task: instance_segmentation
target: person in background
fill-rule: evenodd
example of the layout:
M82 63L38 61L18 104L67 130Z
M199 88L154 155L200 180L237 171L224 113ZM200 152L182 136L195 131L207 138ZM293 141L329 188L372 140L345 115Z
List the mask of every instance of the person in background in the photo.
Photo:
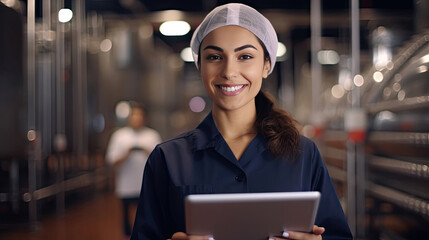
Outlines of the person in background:
M131 234L132 227L130 221L130 214L133 210L132 205L137 205L140 192L144 168L148 157L157 144L161 143L161 138L159 134L156 130L149 128L145 126L145 112L142 106L134 102L130 102L130 112L126 126L115 131L112 135L109 141L106 154L106 161L114 167L116 175L115 194L121 199L123 208L123 228L125 239L129 239Z
M212 101L212 110L197 128L158 145L149 158L145 168L141 194L132 236L132 240L195 239L213 239L209 236L190 236L185 233L184 197L190 194L279 192L308 191L318 191L322 194L313 232L307 233L279 230L281 237L267 236L268 239L352 239L351 233L326 167L315 144L310 140L300 135L296 127L296 121L286 112L276 107L268 95L261 90L263 81L273 70L275 64L278 42L276 32L268 19L251 7L235 3L220 6L211 11L195 31L191 40L191 47L196 65L200 72L203 84L208 95Z

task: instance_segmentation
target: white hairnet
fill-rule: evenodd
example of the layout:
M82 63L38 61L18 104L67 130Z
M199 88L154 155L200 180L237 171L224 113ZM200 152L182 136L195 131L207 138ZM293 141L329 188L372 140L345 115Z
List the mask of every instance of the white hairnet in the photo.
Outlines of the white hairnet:
M242 27L248 30L261 40L267 50L268 51L271 63L271 68L269 72L270 74L275 66L278 43L277 35L272 25L266 17L253 8L243 4L235 3L231 3L229 4L221 5L212 10L205 18L195 31L191 40L191 45L192 53L195 63L198 69L198 56L200 45L207 34L216 29L223 26L234 25Z

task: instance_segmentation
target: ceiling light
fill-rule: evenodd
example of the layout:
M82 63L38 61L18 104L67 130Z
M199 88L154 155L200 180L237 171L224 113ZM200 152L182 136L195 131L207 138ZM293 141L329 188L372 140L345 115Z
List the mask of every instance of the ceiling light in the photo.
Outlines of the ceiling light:
M188 48L184 48L181 52L180 55L183 61L188 62L193 62L194 60L192 54L191 48L190 47L186 47Z
M65 23L70 21L72 19L73 15L73 14L72 10L68 9L60 9L58 13L58 18L59 22Z
M284 56L286 54L287 50L286 46L281 42L278 42L278 47L277 51L276 56L280 58Z
M115 113L117 118L124 119L128 117L131 111L131 107L129 103L126 101L121 101L116 105L115 109Z
M320 64L325 65L333 65L338 64L340 59L339 55L336 51L332 50L322 50L317 53L317 57Z
M191 28L189 24L187 22L183 21L167 21L163 23L162 23L159 28L160 32L165 36L181 36L185 35L189 32Z

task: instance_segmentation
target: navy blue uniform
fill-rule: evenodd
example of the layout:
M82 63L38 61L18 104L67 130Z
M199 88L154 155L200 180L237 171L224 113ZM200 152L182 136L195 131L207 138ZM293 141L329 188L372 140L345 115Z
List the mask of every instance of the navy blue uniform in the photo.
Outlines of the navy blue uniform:
M300 151L296 159L276 159L267 148L263 137L259 134L253 139L238 161L216 127L210 113L203 122L195 129L176 137L157 146L152 153L146 164L138 209L132 237L133 240L163 240L171 237L174 232L185 232L184 197L190 194L227 193L287 192L296 191L321 191L321 199L315 224L326 228L323 239L353 239L329 175L316 146L312 141L304 137L300 138Z

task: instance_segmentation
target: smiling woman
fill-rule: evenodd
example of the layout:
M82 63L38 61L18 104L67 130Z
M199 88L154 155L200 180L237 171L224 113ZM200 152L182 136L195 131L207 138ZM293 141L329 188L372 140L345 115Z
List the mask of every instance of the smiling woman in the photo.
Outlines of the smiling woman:
M328 173L315 144L308 139L299 135L294 119L286 112L274 106L273 102L261 89L263 81L272 71L275 65L278 42L274 28L266 18L254 9L242 4L228 4L217 7L209 13L194 33L191 42L191 47L196 65L200 72L205 89L213 104L212 111L198 127L157 146L147 161L141 193L132 239L215 239L217 234L205 231L204 236L185 235L184 197L191 194L271 192L321 191L320 207L316 219L316 224L311 233L300 233L289 230L281 234L284 229L278 229L279 235L288 236L294 239L322 239L322 233L325 239L352 239L351 234ZM280 239L273 236L267 233L267 239ZM251 228L259 226L247 226Z
M226 110L237 110L243 118L247 118L249 114L255 114L248 110L255 109L254 100L262 85L262 79L267 77L270 67L269 59L264 59L264 51L262 46L254 35L249 31L244 28L237 26L226 26L214 30L206 36L201 46L201 51L200 70L203 83L208 94L213 101L213 112L217 112L218 108Z

